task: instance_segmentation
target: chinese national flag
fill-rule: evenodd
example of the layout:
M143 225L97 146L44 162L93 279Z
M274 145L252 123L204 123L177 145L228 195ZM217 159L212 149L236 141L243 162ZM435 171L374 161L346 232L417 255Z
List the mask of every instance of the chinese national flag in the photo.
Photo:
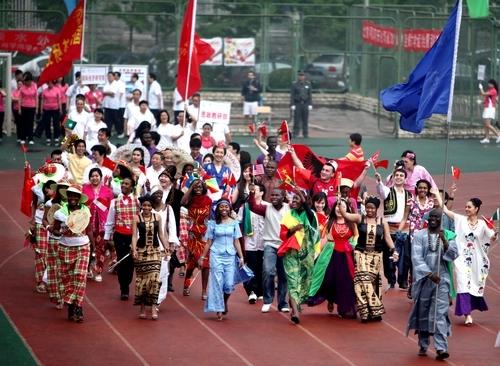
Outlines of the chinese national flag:
M73 61L81 59L81 53L83 45L84 23L84 18L85 0L80 0L76 7L67 19L61 31L58 36L56 43L53 44L49 59L39 79L38 84L41 85L49 81L66 75L71 69Z
M24 169L24 180L21 200L21 204L20 209L22 213L29 217L32 217L32 187L34 186L34 182L32 178L31 171L31 167L27 164Z
M459 180L460 178L461 172L460 168L452 166L451 165L452 176L454 180Z
M195 31L196 7L197 0L189 0L184 16L181 33L179 47L179 55L177 77L177 88L182 98L187 99L201 89L202 83L200 71L200 65L211 57L215 52L211 45L201 39ZM191 34L194 33L193 44L191 44Z

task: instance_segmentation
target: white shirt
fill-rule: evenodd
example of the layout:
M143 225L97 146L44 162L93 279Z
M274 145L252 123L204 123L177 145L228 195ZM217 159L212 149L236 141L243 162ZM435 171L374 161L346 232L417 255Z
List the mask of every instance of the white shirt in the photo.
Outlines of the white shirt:
M128 103L125 109L123 117L124 118L128 120L130 119L136 114L140 112L140 108L139 105L132 101Z
M400 223L403 219L406 206L405 195L405 191L403 188L402 192L395 188L396 192L396 196L397 208L396 212L392 215L384 216L388 223ZM386 199L390 193L390 188L386 186L381 183L377 183L377 190L382 200Z
M177 88L176 87L173 93L173 111L183 111L184 109L184 105L185 105L184 101Z
M76 96L79 94L85 95L86 93L90 91L89 87L85 85L81 85L78 83L76 83L72 85L66 90L66 95L69 99L69 102L68 107L70 112L76 108Z
M143 82L139 80L138 80L133 84L133 88L132 91L136 89L137 89L141 91L141 100L145 100L146 99L145 88Z
M166 123L168 124L161 124L157 127L157 131L156 131L161 137L161 139L159 145L166 146L177 146L177 142L172 139L173 136L177 136L179 135L181 130L176 127L179 125L174 125L170 123Z
M199 119L199 108L193 105L194 104L189 104L187 107L187 111L189 115L193 120L198 121Z
M103 108L114 109L119 109L120 107L120 96L119 85L114 79L111 83L107 82L104 86L103 89L103 93L108 93L110 92L114 93L114 96L104 96L103 102L102 104Z
M177 127L176 134L180 134L181 131L184 130L184 134L177 139L177 147L188 153L190 153L190 148L189 144L191 135L195 133L195 129L194 129L192 124L188 123L183 129L180 125L174 125Z
M99 166L97 163L93 162L93 163L87 166L83 174L83 184L89 183L89 174L90 170L94 168L98 168L101 170L102 174L102 180L103 184L108 184L108 183L111 179L112 181L113 175L112 171L108 168L103 166Z
M93 120L89 120L86 125L85 129L85 133L86 139L85 137L87 151L91 154L91 149L94 145L98 145L99 144L98 137L98 131L102 128L107 128L107 124L102 121L97 122L96 124L95 119Z
M230 134L230 130L228 124L216 122L212 124L212 130L211 135L215 140L217 144L221 141L226 142L226 134Z
M152 212L160 216L163 224L161 230L166 234L168 234L168 243L173 243L176 247L180 244L177 235L175 216L172 208L170 205L166 205L165 209L158 211L153 208ZM163 247L161 243L159 244Z
M144 113L140 112L133 114L132 118L128 120L127 124L132 130L130 134L128 142L131 143L135 140L136 136L135 135L135 131L142 122L145 121L149 122L151 126L151 131L155 131L156 129L156 120L154 116L150 110L149 109Z
M121 108L125 108L127 104L126 91L126 85L124 81L120 79L116 80L116 81L118 85L119 99L119 107Z
M86 126L90 118L94 118L92 114L87 112L83 109L79 114L75 107L69 114L68 118L73 121L77 122L75 127L73 130L73 134L77 134L80 139L83 139Z
M155 80L154 80L149 87L148 98L149 108L152 109L163 109L163 103L162 92L160 84Z
M158 178L159 174L163 172L165 168L161 167L160 170L155 170L152 165L146 169L146 179L149 180L150 186L150 188L154 187L155 185L159 185L159 180Z
M108 142L107 145L108 146L110 150L110 154L109 155L113 154L116 149L117 149L116 145L112 144L109 140Z

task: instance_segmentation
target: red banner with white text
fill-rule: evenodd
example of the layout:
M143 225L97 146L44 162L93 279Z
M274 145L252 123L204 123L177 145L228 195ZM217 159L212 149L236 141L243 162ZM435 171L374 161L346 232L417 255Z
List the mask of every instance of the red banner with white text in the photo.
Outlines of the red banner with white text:
M392 48L396 47L397 43L398 30L393 27L382 26L375 23L371 21L365 20L362 27L362 37L364 42L372 45L384 48Z
M0 30L0 50L4 51L13 52L17 51L24 54L31 55L38 55L46 48L52 45L57 40L57 34L44 32L38 32L19 30Z
M441 30L427 29L403 29L403 47L405 51L416 52L426 52L434 43L437 39L441 33Z

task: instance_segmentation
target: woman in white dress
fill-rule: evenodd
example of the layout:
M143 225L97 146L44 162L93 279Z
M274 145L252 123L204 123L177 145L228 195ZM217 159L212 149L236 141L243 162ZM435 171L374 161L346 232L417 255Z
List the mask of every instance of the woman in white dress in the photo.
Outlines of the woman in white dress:
M182 134L182 130L179 126L173 125L170 121L170 117L168 111L164 110L161 110L159 115L160 119L158 124L157 122L157 127L156 132L160 135L161 139L159 145L167 147L172 147L170 146L177 147L177 141Z
M98 133L101 128L107 128L107 124L102 121L103 115L103 111L101 108L97 108L94 112L94 118L90 118L88 122L85 126L84 135L83 139L85 140L87 149L90 155L92 153L91 148L96 145L99 145Z
M491 242L495 241L497 236L496 232L487 226L484 220L479 219L478 215L482 202L479 198L472 198L466 203L465 210L465 216L452 212L444 205L443 212L455 222L456 241L459 253L459 257L454 262L457 290L457 295L455 311L455 315L461 316L465 316L465 325L472 325L473 320L470 313L474 310L487 311L488 307L483 296L490 265L490 262L487 254Z

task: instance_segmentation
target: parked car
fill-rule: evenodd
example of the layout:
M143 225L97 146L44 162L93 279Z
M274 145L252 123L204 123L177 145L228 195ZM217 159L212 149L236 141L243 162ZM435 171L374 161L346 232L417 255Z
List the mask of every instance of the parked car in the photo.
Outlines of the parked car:
M36 57L29 61L19 66L16 68L24 72L31 72L33 76L35 78L39 77L43 69L47 63L49 58L49 54L45 54ZM88 63L88 60L85 58L83 58L83 63Z
M315 88L320 88L335 89L344 92L348 91L348 81L349 75L347 61L347 57L343 54L325 54L317 57L308 65L306 67L304 71Z

